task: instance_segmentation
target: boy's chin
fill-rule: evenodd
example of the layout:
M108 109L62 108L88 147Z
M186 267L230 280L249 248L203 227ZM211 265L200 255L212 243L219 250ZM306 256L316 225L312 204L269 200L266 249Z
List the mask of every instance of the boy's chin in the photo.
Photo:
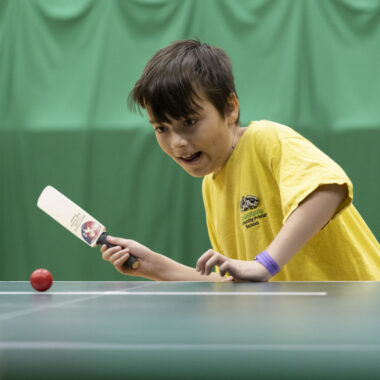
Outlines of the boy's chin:
M188 173L189 175L195 178L202 178L206 175L208 174L200 174Z
M208 174L210 173L204 171L193 169L193 170L191 169L182 167L186 173L195 178L201 178Z

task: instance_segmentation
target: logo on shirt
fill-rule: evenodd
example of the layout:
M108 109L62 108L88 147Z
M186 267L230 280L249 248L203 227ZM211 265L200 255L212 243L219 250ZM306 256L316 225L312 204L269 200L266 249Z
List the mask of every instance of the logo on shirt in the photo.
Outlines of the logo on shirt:
M242 215L241 217L242 221L242 226L248 229L253 228L251 227L259 226L262 221L267 217L267 213L261 208L257 209L260 202L259 197L252 195L248 195L246 196L242 196L240 203L240 208Z
M245 196L242 196L242 198L240 202L240 206L241 212L242 212L246 211L250 209L254 209L258 207L260 201L259 201L258 197L257 197L253 195L249 195Z

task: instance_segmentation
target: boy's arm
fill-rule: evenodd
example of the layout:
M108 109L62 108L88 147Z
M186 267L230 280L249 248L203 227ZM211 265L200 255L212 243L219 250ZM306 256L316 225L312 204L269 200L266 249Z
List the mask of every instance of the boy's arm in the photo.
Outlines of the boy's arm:
M293 212L288 218L279 232L266 250L280 267L285 265L308 241L330 221L347 195L347 189L346 185L329 184L321 186L307 197ZM202 274L209 275L213 266L218 265L222 276L227 272L236 280L251 281L266 281L270 279L271 275L267 269L260 263L256 261L243 261L230 259L216 252L210 251L200 257L197 263L197 270Z
M199 281L220 282L224 280L220 275L216 273L211 273L208 277L203 276L199 273L193 268L177 262L165 256L164 257L166 262L165 269L160 272L160 276L155 280L164 281Z
M346 185L331 184L321 186L307 197L293 212L288 218L275 238L266 250L269 254L277 263L281 267L287 263L307 242L329 222L336 212L339 206L347 196L347 189Z
M195 269L179 263L163 255L153 251L147 247L133 240L108 236L107 241L115 246L108 248L105 244L101 248L102 256L104 260L109 261L120 273L129 275L142 277L158 281L220 281L224 280L218 274L214 273L207 278L196 272ZM128 259L130 254L134 255L139 261L139 265L137 269L133 269L123 266Z

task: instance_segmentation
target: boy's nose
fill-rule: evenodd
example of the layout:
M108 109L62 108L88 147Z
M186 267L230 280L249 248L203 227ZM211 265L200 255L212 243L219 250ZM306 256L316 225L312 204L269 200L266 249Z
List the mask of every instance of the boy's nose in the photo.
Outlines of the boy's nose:
M180 134L174 133L172 139L172 145L174 148L178 148L183 147L187 145L187 140L182 136Z

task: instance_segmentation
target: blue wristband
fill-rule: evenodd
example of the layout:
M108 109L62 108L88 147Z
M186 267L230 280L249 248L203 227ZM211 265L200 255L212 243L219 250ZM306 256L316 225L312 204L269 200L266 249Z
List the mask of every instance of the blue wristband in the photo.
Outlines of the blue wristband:
M255 257L254 261L258 261L260 263L267 269L269 273L273 276L279 272L281 268L278 265L272 257L264 250Z

